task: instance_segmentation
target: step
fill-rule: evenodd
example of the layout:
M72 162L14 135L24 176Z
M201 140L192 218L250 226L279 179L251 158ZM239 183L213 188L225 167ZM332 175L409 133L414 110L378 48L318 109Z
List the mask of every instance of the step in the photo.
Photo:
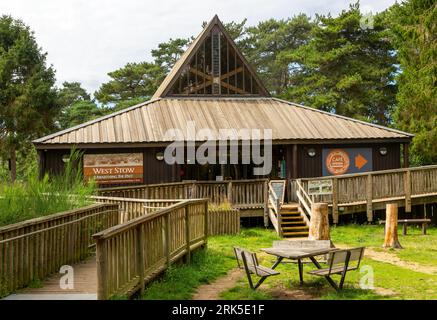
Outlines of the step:
M307 226L297 226L293 227L282 227L282 230L285 231L301 230L309 230L309 227Z
M283 215L300 215L300 213L298 212L285 212L281 211L280 214Z
M308 236L309 233L307 232L284 232L281 234L285 237L296 236L296 237L298 236L302 237L303 236Z
M295 225L302 224L306 225L305 221L303 221L303 219L300 221L283 221L282 220L281 225Z
M299 215L300 216L285 216L281 217L282 221L297 220L302 220L303 222L303 218Z

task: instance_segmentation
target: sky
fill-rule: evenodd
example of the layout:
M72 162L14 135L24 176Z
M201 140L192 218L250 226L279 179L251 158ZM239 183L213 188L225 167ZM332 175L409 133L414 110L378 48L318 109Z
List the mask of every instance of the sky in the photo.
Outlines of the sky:
M255 25L259 22L271 18L279 19L291 17L302 12L312 16L316 13L331 14L335 15L348 7L350 1L344 0L204 0L189 1L164 0L158 1L140 0L3 0L0 3L0 15L6 14L20 19L34 31L38 43L47 54L48 64L53 65L56 71L57 85L61 86L64 81L79 81L90 93L94 93L101 84L109 80L107 73L122 67L128 62L151 61L150 51L160 43L172 38L188 38L201 32L202 21L209 21L216 13L223 22L240 21L247 17L247 25ZM362 12L378 12L391 6L396 0L360 0Z

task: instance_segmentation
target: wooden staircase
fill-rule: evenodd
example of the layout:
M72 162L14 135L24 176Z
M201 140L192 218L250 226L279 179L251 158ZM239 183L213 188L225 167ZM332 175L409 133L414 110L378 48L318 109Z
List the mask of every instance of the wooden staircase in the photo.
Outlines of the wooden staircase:
M283 204L280 210L280 214L281 218L280 221L280 226L282 233L283 238L303 237L308 237L309 226L307 224L305 220L301 214L299 210L299 204Z

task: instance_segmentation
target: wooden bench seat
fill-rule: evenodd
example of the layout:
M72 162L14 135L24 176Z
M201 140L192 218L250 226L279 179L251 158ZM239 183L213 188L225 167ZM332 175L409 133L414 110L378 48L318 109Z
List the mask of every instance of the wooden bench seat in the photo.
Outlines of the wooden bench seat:
M416 224L421 224L422 226L422 234L425 235L426 235L426 233L427 225L431 223L431 219L399 219L398 222L399 225L400 223L403 227L403 235L407 235L407 225ZM385 220L381 220L380 222L379 220L379 224L386 224L386 222Z
M342 266L334 266L336 267L332 267L332 269L328 268L319 269L310 271L307 273L314 275L324 276L334 274L339 274L343 272L345 268ZM353 267L348 267L347 270L348 271L356 270L358 268L355 266Z
M318 267L318 269L307 272L312 275L328 277L337 274L341 274L341 279L339 285L332 281L329 282L337 291L342 289L347 272L350 271L357 270L359 266L364 253L364 247L358 247L360 248L347 249L334 251L329 254L328 263L327 261L329 267L325 268Z
M244 268L246 273L248 280L251 289L255 290L264 282L266 278L270 276L279 275L280 273L270 268L263 266L259 265L259 263L256 254L247 250L238 247L234 247L234 252L237 260L238 268ZM252 279L251 274L253 274L260 277L259 281L254 285Z

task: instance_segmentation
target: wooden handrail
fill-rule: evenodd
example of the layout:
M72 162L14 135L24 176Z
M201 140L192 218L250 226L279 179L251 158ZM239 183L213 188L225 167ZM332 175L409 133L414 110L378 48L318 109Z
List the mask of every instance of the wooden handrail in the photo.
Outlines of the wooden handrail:
M98 293L98 299L107 299L117 294L131 294L137 291L143 292L145 283L153 278L170 266L170 264L184 256L189 263L190 259L190 254L192 250L207 243L208 229L208 199L196 199L194 200L183 200L176 204L163 208L157 212L133 219L122 224L97 233L93 236L96 242Z

